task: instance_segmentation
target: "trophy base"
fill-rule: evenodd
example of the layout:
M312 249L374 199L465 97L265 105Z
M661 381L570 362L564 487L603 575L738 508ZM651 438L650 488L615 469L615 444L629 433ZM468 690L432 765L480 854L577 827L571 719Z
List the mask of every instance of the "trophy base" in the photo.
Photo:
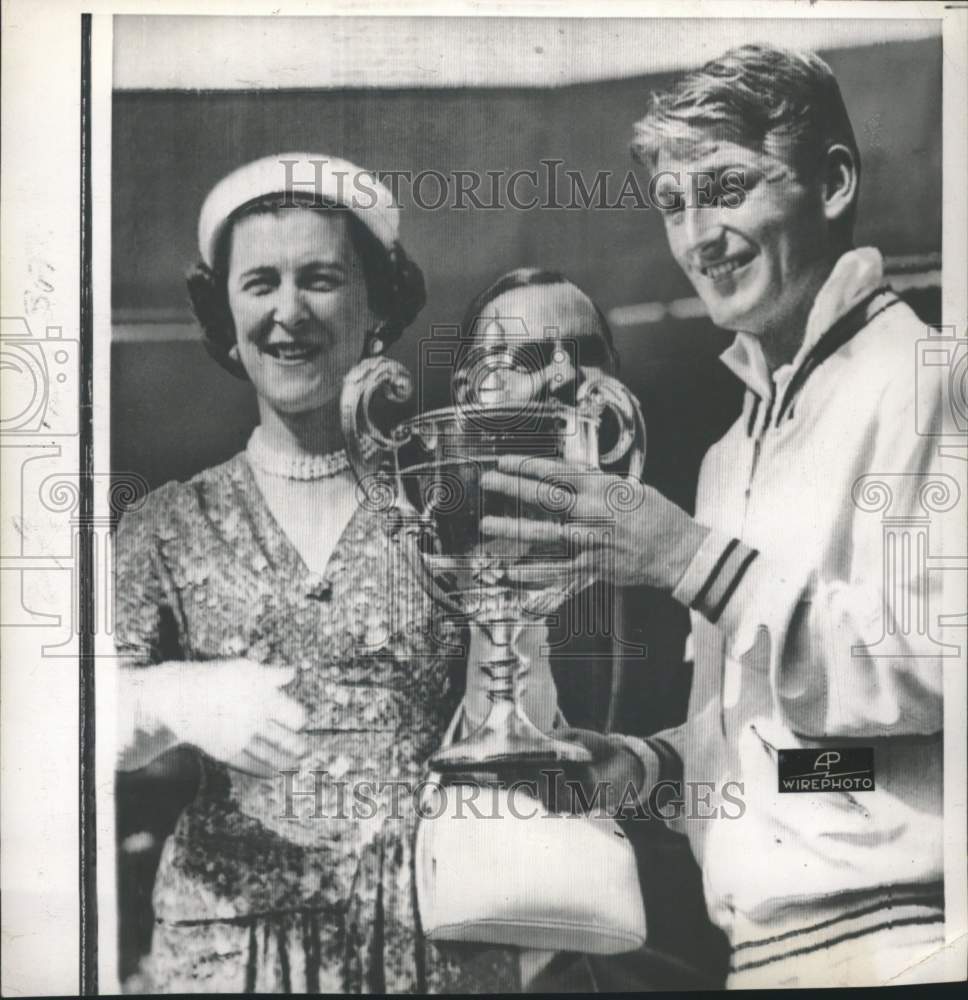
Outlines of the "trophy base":
M465 738L439 749L429 759L429 767L440 772L488 770L523 765L579 764L590 763L593 758L587 748L577 742L555 739L545 734L519 713L514 712L504 717L500 727L494 726L489 718L476 730Z

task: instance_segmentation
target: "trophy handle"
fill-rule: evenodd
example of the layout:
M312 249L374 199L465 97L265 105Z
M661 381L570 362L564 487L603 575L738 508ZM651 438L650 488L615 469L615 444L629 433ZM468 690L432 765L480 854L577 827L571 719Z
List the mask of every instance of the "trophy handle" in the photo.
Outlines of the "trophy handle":
M398 361L385 357L374 357L361 360L345 377L340 399L341 420L345 447L356 478L361 481L382 466L382 459L392 455L408 436L394 432L392 437L388 437L375 426L370 415L370 405L375 394L379 391L391 402L404 403L412 397L413 382L406 368Z
M599 375L588 380L579 387L576 401L579 408L591 406L597 409L609 409L617 419L619 427L619 438L615 445L604 455L600 457L599 463L602 468L613 465L629 454L628 476L640 479L644 467L646 448L646 427L639 402L618 379L607 375Z
M401 548L405 560L413 576L435 604L455 614L461 614L461 608L438 582L428 567L420 550L420 546L427 526L416 512L402 510L398 506L392 515L389 533L391 540Z

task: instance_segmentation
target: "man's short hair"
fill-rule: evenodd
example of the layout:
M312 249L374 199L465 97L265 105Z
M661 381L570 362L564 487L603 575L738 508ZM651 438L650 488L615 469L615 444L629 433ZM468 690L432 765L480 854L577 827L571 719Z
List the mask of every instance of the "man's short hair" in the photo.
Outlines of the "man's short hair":
M636 124L632 152L637 161L652 168L661 153L687 154L702 141L729 141L777 157L792 167L799 176L809 176L819 167L823 153L833 144L843 144L852 151L859 171L860 161L856 140L836 78L827 63L811 52L789 50L762 43L739 46L686 75L668 91L653 94L647 114Z

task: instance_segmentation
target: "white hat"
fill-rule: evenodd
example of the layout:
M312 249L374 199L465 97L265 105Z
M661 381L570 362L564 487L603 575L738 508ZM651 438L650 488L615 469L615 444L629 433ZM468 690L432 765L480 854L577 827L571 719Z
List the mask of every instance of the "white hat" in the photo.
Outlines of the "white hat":
M356 215L388 250L392 248L399 231L399 210L389 190L371 174L349 162L322 154L296 152L271 155L241 166L220 180L209 193L201 209L198 228L199 249L203 260L210 267L214 266L215 251L228 219L240 207L258 198L273 195L310 195L317 199L345 206Z

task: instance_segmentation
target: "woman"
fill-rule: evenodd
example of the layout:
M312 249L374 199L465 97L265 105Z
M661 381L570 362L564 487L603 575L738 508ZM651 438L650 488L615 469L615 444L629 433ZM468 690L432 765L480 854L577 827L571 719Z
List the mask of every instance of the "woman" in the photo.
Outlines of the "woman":
M447 684L448 665L432 646L425 628L414 628L389 606L395 593L415 586L389 558L378 515L359 507L339 428L338 403L343 377L361 356L381 352L413 320L425 301L422 275L399 246L397 210L388 191L357 167L319 155L289 154L249 163L215 185L200 214L199 241L203 262L189 278L190 293L211 354L255 388L261 420L244 452L184 483L171 483L155 491L141 510L124 518L118 532L118 638L127 663L122 672L122 717L133 723L121 767L139 767L170 745L193 743L201 752L201 788L164 847L153 894L156 925L140 988L148 991L485 992L517 989L519 972L514 949L437 947L422 942L412 891L412 797L380 793L415 786L457 703ZM317 177L311 196L296 196L287 181L292 175Z

